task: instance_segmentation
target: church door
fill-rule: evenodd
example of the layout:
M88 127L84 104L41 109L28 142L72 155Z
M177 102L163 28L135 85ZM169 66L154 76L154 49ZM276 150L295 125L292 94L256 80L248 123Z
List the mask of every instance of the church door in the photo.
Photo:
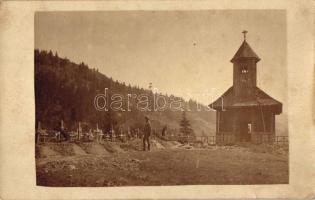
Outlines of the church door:
M251 123L247 122L242 122L240 126L241 136L240 138L241 142L249 142L251 138L250 139L251 135L250 136L251 132Z

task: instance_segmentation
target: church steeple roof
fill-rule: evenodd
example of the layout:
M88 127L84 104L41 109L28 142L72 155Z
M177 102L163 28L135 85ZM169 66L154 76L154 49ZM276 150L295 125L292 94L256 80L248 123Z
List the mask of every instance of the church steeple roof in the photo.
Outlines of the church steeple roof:
M257 55L252 49L248 43L246 41L246 35L245 35L247 32L248 31L244 32L246 31L242 32L244 33L244 40L242 44L234 56L231 60L231 62L233 62L239 59L246 58L251 58L256 60L254 61L258 62L260 59Z

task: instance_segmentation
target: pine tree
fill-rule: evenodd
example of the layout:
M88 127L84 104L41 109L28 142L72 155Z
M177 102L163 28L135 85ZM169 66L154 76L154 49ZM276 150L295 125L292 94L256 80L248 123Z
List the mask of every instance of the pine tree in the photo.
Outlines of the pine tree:
M192 136L190 135L194 132L193 131L190 127L190 123L186 116L186 112L184 111L182 115L182 120L180 122L180 132L183 133L184 136Z

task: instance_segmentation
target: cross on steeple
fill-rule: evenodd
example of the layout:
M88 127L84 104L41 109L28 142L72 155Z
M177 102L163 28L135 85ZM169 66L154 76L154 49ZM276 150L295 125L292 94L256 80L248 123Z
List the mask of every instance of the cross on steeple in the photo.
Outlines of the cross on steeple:
M244 40L246 40L246 34L249 32L245 30L242 32L244 35Z

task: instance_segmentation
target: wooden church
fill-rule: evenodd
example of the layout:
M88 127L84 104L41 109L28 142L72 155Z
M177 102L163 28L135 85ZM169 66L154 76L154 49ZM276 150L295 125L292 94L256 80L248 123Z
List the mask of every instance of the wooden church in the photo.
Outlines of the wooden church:
M276 100L257 87L257 63L261 60L246 41L246 35L247 31L243 31L244 36L244 40L237 52L231 60L233 64L233 86L228 89L224 94L208 106L216 111L216 134L217 142L230 143L241 141L242 142L272 142L275 136L275 115L279 115L282 111L282 103Z

